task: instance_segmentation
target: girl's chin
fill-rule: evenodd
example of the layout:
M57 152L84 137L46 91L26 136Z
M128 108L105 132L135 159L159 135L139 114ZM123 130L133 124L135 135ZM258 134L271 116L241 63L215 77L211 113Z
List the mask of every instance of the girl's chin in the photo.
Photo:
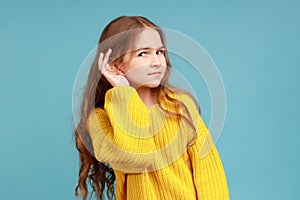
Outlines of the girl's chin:
M157 88L159 86L159 82L158 84L151 84L147 86L150 88Z
M143 84L137 87L134 88L143 88L141 87L146 88L155 88L159 86L160 84L160 82L153 82L149 83Z

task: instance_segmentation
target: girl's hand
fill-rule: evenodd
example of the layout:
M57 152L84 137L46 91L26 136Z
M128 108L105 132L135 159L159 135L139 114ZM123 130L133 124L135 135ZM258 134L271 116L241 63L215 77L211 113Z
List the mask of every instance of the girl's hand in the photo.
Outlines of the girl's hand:
M126 86L130 84L124 75L124 73L116 67L114 65L113 67L108 64L109 57L112 51L110 48L106 53L105 55L101 52L99 57L98 64L98 68L100 71L110 83L113 87L118 86Z

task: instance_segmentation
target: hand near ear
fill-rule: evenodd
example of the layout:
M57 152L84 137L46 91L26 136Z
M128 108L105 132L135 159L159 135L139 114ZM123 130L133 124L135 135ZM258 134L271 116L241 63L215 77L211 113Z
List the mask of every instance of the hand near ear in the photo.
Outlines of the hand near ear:
M109 57L112 51L110 48L106 53L105 55L101 52L99 57L98 64L98 68L100 71L110 83L113 87L118 86L123 86L130 85L124 74L121 70L116 67L118 66L108 64Z

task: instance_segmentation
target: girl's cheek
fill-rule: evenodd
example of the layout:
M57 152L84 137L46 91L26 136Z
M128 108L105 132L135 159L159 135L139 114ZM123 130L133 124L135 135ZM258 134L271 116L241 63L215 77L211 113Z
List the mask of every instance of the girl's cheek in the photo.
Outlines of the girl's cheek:
M132 70L132 67L128 66L124 66L123 70L124 68L123 72L124 71L125 74Z
M126 73L134 70L137 71L134 69L141 68L143 65L141 63L135 64L133 63L132 65L128 66L126 66L125 70L126 68L125 72L126 70Z

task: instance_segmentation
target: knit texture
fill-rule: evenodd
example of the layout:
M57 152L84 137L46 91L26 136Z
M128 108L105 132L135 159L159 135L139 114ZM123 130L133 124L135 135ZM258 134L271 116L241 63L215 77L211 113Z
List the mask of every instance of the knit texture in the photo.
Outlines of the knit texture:
M196 128L197 137L194 137L194 132L192 128L183 118L179 119L172 115L168 115L160 109L157 103L148 109L143 103L135 89L129 86L118 86L107 91L105 98L105 102L104 109L98 108L93 109L88 118L88 127L91 137L94 150L94 155L100 162L108 162L114 170L116 177L116 200L128 199L141 200L147 199L152 200L158 199L173 200L191 200L195 199L204 200L225 200L229 199L229 195L227 183L222 163L209 131L205 125L194 104L193 100L186 94L171 94L177 99L184 103L192 117L192 121ZM165 100L162 100L162 107L170 111L178 112L185 116L185 110Z

